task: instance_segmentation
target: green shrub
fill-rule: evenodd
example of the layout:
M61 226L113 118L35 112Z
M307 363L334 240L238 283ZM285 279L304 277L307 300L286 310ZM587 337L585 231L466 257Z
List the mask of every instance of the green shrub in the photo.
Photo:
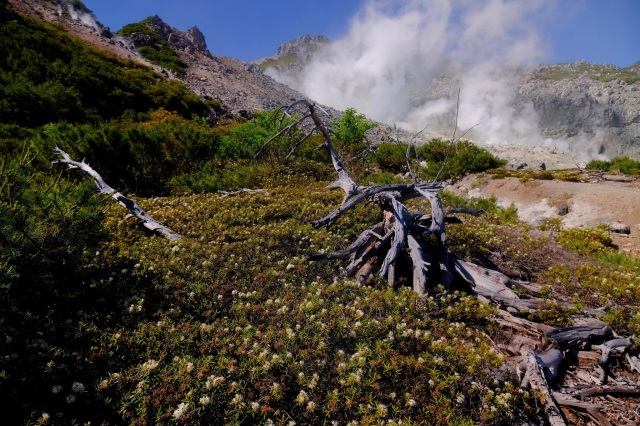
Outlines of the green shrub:
M616 157L608 161L600 160L591 160L586 167L591 170L600 170L611 173L620 173L632 175L640 175L640 161L634 160L626 156L624 157Z
M51 158L48 154L54 145L59 145L75 159L86 159L103 177L111 186L119 190L145 195L159 195L167 193L167 184L174 175L184 173L213 158L218 150L219 140L215 132L207 126L202 126L161 109L151 114L150 120L144 123L118 122L103 123L97 126L88 125L52 124L45 127L33 140L33 144L47 154L43 160L44 164Z
M440 139L432 139L431 141L417 148L417 155L419 159L427 162L427 169L421 169L422 177L427 180L436 178L437 175L440 180L447 180L460 178L466 174L480 172L499 167L505 165L508 161L497 158L487 151L480 148L468 141L459 141L452 145L448 141L444 141Z
M40 172L31 165L33 153L25 152L20 156L3 159L0 165L0 323L2 370L0 377L0 397L5 405L14 407L4 418L10 424L20 424L30 419L22 407L36 404L47 409L58 404L66 395L52 395L52 386L63 383L68 386L75 381L88 384L87 378L94 366L70 355L87 336L80 338L76 332L88 314L100 308L97 300L104 296L96 288L97 281L110 279L110 275L95 276L89 262L108 235L102 226L104 214L104 200L97 196L93 181L76 185L62 177ZM84 403L79 402L70 411L91 403L85 399Z
M558 242L565 248L575 250L581 253L593 255L601 255L609 253L613 250L613 243L607 225L601 225L596 227L580 228L572 228L561 231L558 236Z
M407 172L406 156L407 144L382 143L377 145L373 156L373 160L378 168L385 172L398 173L403 173Z

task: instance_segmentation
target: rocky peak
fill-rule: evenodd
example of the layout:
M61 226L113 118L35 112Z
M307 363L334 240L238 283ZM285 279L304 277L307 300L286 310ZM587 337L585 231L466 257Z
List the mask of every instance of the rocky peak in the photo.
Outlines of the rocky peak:
M204 35L196 25L186 31L184 34L187 39L191 41L195 48L201 51L207 51L206 41Z
M190 53L197 52L208 54L205 38L202 32L195 26L184 32L177 29L164 22L160 17L156 15L150 18L148 25L158 35L168 41L173 48L190 52Z
M330 43L330 41L327 36L319 35L314 36L312 35L306 34L296 39L288 42L287 42L279 46L277 54L279 56L285 56L292 55L304 60L309 59L316 51Z

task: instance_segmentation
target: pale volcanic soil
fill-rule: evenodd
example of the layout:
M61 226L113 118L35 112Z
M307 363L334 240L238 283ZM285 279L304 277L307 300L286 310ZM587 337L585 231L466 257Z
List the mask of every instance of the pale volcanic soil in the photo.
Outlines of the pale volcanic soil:
M602 223L607 224L615 222L629 225L631 231L629 235L624 235L612 233L613 240L621 252L640 258L640 181L629 177L618 176L592 177L589 182L571 182L556 180L530 180L523 182L516 178L492 179L490 175L471 175L447 188L455 193L476 197L496 197L500 205L507 206L514 204L517 208L520 219L535 224L545 218L561 218L563 228L595 226ZM558 205L568 205L568 212L564 215L557 215Z

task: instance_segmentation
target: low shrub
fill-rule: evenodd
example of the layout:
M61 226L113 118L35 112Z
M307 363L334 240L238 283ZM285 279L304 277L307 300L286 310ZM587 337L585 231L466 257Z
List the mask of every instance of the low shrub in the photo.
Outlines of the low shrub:
M421 176L426 180L433 179L439 174L439 180L445 180L458 179L469 173L481 172L500 167L505 165L508 161L497 158L487 151L475 145L468 141L459 141L452 145L447 141L439 139L432 139L431 141L417 148L417 156L419 160L423 160L427 162L427 169L421 169Z
M592 160L586 165L587 169L594 170L601 170L610 173L619 173L633 175L640 175L640 161L634 160L626 156L624 157L616 157L608 161L602 160Z
M571 228L561 231L558 235L558 242L565 248L575 250L583 254L596 255L601 255L609 253L614 250L613 242L610 235L607 225L601 225L596 227L580 228Z

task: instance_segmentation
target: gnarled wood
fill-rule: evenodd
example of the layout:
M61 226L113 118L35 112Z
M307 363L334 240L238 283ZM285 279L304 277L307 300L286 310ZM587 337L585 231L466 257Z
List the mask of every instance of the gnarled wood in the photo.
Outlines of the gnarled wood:
M613 426L611 422L600 412L600 407L597 405L581 401L576 400L568 395L557 392L553 392L553 396L559 405L569 407L579 408L584 410L596 421L602 426Z
M600 345L593 346L593 348L596 348L600 350L602 355L599 361L600 373L600 382L604 384L608 381L610 357L611 352L617 349L621 348L625 349L634 343L634 337L629 337L627 338L619 338L610 340Z
M513 281L500 272L491 270L459 259L454 259L453 263L456 270L461 277L470 284L475 292L480 295L501 305L526 310L534 310L538 308L540 304L539 299L522 299L514 292L509 287Z
M556 426L566 425L560 410L552 396L538 359L533 350L528 346L524 345L521 349L521 353L524 359L526 367L526 375L529 383L534 393L543 405L545 409L545 413L551 425Z
M561 347L564 348L576 348L587 342L592 342L597 339L604 339L613 335L612 329L607 325L600 321L594 321L593 324L580 325L560 328L545 333L547 338L553 341Z

